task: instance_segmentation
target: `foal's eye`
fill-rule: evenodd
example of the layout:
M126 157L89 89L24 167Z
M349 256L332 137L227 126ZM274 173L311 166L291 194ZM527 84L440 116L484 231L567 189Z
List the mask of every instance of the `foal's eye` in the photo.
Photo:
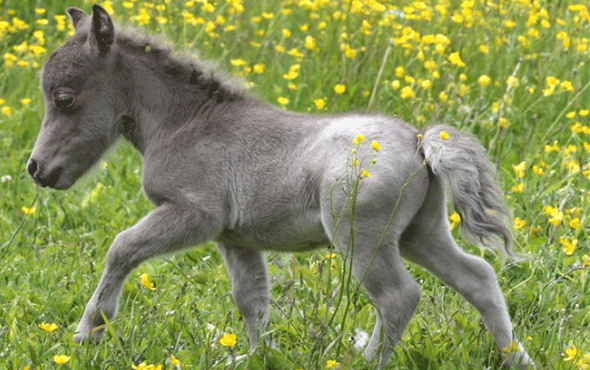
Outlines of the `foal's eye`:
M61 109L67 108L71 108L74 104L76 99L74 94L69 92L57 92L54 96L54 101L56 106Z

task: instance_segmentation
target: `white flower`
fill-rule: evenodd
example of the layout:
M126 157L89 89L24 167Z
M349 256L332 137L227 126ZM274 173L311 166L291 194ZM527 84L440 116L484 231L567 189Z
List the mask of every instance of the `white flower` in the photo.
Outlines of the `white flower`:
M351 342L355 350L359 351L363 350L366 346L369 340L369 336L368 333L358 328L356 329L355 330L355 335L350 338Z

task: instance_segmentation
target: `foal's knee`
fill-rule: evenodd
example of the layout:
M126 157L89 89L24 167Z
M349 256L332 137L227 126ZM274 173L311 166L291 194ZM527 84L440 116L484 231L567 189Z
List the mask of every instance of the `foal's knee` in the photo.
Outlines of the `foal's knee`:
M126 232L120 232L115 238L107 254L107 268L111 269L115 268L122 271L127 274L139 264L137 252L133 250L133 244L132 239L128 236Z

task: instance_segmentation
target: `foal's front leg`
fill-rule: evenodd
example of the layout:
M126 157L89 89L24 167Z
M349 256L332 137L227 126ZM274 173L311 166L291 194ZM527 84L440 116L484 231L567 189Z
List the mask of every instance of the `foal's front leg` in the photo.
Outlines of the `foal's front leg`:
M106 264L102 277L97 288L88 303L78 327L74 340L79 343L88 340L100 340L104 334L104 326L103 313L110 321L117 314L119 298L123 284L129 273L141 263L149 258L164 254L171 253L185 247L197 244L215 237L221 229L219 219L212 214L201 211L196 208L182 207L169 203L164 203L154 210L132 227L118 234L108 252Z
M234 246L219 244L218 247L222 253L232 282L232 291L235 302L248 328L251 350L253 350L257 344L260 331L266 329L268 323L269 305L270 296L266 265L264 259L264 255L261 251Z

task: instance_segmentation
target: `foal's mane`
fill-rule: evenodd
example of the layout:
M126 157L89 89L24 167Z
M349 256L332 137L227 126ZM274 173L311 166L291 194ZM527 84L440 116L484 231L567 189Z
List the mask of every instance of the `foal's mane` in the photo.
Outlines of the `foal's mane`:
M118 47L137 58L147 60L150 68L170 78L174 79L197 90L202 94L218 103L235 101L244 99L243 88L236 82L232 81L228 78L224 78L217 73L214 74L213 68L206 62L197 62L194 57L182 56L177 54L169 47L165 46L146 35L139 36L133 33L118 33L117 42Z

